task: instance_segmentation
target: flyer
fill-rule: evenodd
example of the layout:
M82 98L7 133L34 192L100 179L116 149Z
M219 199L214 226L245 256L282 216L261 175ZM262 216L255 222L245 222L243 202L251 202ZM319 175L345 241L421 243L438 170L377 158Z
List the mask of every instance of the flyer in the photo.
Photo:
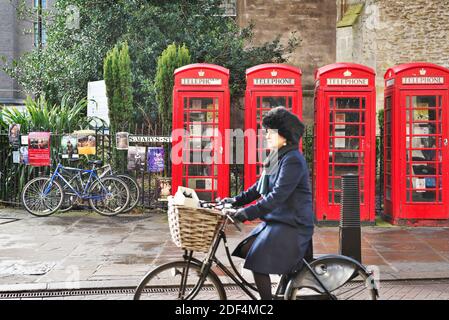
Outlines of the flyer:
M76 136L68 135L70 136L63 136L61 140L62 158L65 159L77 159L79 158L78 149L78 141Z
M30 165L35 166L50 166L50 132L30 132L29 135L28 160Z
M13 163L18 164L20 163L20 152L18 151L13 151L12 153L13 159Z
M116 135L116 149L119 150L128 150L129 146L129 133L127 132L117 132Z
M24 145L28 145L28 135L22 135L21 138L21 144Z
M19 160L20 164L24 164L27 165L29 164L28 157L28 147L26 146L21 146L19 152L20 152L20 156Z
M166 198L171 195L171 178L167 177L162 177L158 178L158 192L159 196L158 200L161 201L165 201L169 200Z
M96 144L95 131L89 130L83 130L79 131L75 131L74 133L77 137L78 141L78 154L81 155L95 155L96 153Z
M143 171L145 166L145 147L131 146L128 149L128 164L127 166L128 170L132 170Z
M15 147L19 147L20 145L20 124L13 124L9 125L9 142L11 146Z
M162 147L149 147L148 149L147 160L147 164L148 172L153 172L151 173L159 172L163 172L164 170L164 148Z

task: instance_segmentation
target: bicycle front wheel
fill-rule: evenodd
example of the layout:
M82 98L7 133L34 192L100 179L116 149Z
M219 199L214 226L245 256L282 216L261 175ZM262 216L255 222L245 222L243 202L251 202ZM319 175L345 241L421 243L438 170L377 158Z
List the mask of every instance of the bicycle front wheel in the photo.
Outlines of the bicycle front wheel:
M178 261L162 265L147 274L140 283L135 292L134 300L222 300L226 300L226 294L223 286L217 275L211 271L207 275L206 279L197 293L193 292L196 288L201 276L201 266L197 264L191 263L187 269L187 261ZM185 286L182 286L183 274L185 274Z
M64 198L64 193L60 184L56 181L51 181L50 178L44 177L40 177L33 179L26 184L21 195L23 205L28 212L36 216L42 217L51 215L58 210L62 203Z
M128 205L123 211L125 213L130 211L137 205L140 198L140 188L136 180L132 177L128 175L124 174L120 174L116 176L123 180L127 185L129 189L130 195L130 199Z
M94 182L89 190L90 197L89 202L90 206L97 212L102 215L109 216L113 216L119 214L127 207L129 200L129 189L125 183L121 179L112 176L108 176Z

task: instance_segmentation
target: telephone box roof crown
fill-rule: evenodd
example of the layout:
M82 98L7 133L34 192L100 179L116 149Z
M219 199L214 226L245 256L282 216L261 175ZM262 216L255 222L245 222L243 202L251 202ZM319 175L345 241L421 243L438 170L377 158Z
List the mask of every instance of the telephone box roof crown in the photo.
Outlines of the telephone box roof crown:
M430 63L422 62L415 62L417 63L412 63L402 64L389 68L386 72L384 78L387 79L392 77L393 76L414 68L436 69L445 73L449 73L449 69L442 66ZM390 74L391 71L391 76Z
M176 69L174 72L175 75L186 70L198 68L199 69L209 69L217 71L222 73L226 75L229 75L230 73L229 69L224 68L224 67L212 64L202 63L197 63L195 64L190 64Z
M280 64L266 63L268 64L263 64L252 67L247 69L246 71L246 75L262 70L269 69L281 69L290 71L302 75L302 72L300 68L285 64Z
M337 63L333 64L327 65L326 66L319 68L315 71L315 79L319 78L325 74L331 71L342 69L343 71L348 70L358 70L369 73L370 74L375 75L375 71L371 68L363 65L352 63Z

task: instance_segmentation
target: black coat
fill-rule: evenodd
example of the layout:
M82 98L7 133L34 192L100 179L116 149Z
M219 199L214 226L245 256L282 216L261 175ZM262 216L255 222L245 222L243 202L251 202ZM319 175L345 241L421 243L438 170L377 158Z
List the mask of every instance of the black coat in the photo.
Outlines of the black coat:
M256 272L268 274L287 274L299 267L312 239L314 226L313 222L312 197L309 182L309 174L306 162L299 150L289 152L283 156L276 171L270 175L267 194L254 204L243 209L250 220L260 218L263 222L254 229L249 236L237 248L232 254L246 259L244 267ZM244 205L260 198L260 194L256 191L257 183L236 197L236 205ZM241 246L253 237L256 238L247 256L243 257L240 252Z

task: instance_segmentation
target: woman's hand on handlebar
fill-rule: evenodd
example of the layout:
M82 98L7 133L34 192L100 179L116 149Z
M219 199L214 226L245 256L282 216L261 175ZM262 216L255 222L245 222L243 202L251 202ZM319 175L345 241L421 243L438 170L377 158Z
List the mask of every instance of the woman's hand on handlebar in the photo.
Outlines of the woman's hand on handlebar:
M220 199L222 198L217 198L216 201L220 203L226 204L230 204L230 205L234 206L235 202L236 202L235 198L225 197L227 198Z
M248 220L248 218L244 211L244 209L223 209L224 213L228 214L232 219L237 221L239 222L243 222Z

